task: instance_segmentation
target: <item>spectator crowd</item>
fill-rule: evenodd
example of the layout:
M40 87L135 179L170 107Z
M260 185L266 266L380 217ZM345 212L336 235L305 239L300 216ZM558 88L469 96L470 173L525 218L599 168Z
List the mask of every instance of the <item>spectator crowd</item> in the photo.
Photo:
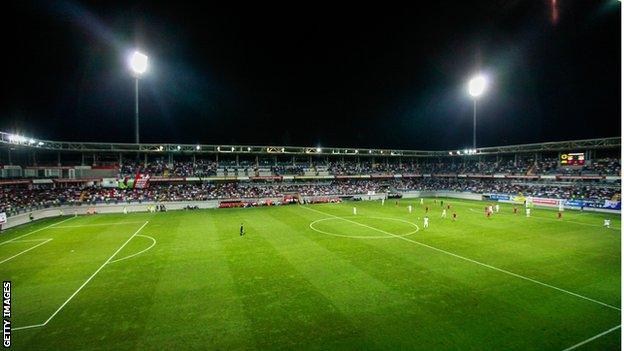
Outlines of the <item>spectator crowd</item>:
M599 201L609 200L620 193L620 182L526 182L503 179L486 179L447 177L425 177L381 180L337 180L321 182L218 182L152 183L149 187L141 189L124 189L96 186L70 185L66 186L20 185L10 185L0 186L0 212L14 213L39 208L62 205L155 201L159 202L174 201L201 201L205 200L282 197L288 194L298 194L303 196L354 195L364 195L372 193L398 193L408 191L456 191L488 194L493 193L567 199L579 199Z
M327 162L321 161L308 163L278 162L271 163L265 162L254 163L247 161L238 163L230 161L215 162L200 159L193 161L175 161L169 164L162 160L156 160L145 163L134 160L124 160L119 167L119 176L127 176L139 172L161 177L206 177L218 175L238 175L243 174L251 176L260 175L263 170L273 175L293 175L316 174L325 171L332 175L389 174L482 174L487 175L498 174L521 175L551 175L555 174L570 175L620 175L621 167L619 159L613 158L605 158L593 160L583 166L563 167L557 158L545 158L536 160L532 158L479 160L456 158L449 158L436 160L428 159L399 163L398 161L373 163L369 160L358 162L354 160L346 160L339 162Z

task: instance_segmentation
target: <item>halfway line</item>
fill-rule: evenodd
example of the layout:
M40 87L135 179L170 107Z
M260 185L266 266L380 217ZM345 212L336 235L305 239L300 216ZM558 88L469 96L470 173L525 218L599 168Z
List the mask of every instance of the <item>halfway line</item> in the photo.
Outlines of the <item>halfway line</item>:
M586 300L616 310L621 311L620 308L585 296L545 283L531 278L484 263L465 257L459 255L421 242L400 236L389 232L344 218L308 207L304 206L301 206L302 208L336 218L374 230L400 239L406 241L449 255L488 268L537 284Z

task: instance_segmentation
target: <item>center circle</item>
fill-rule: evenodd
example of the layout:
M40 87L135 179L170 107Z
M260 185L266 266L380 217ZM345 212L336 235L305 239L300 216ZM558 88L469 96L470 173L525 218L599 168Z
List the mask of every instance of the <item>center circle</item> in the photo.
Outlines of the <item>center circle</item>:
M347 217L333 217L323 218L312 222L308 225L312 230L326 235L349 238L364 239L389 239L397 237L404 237L412 235L419 231L419 227L415 223L402 219L386 217L372 217L352 216ZM318 228L317 223L325 222L328 221L343 220L349 219L347 222L356 222L351 220L348 218L363 218L401 222L409 225L415 229L407 233L401 234L396 234L392 233L393 235L386 234L377 236L363 235L349 235L330 232ZM357 222L352 225L356 226L360 226L375 230L380 230L382 229L371 227Z

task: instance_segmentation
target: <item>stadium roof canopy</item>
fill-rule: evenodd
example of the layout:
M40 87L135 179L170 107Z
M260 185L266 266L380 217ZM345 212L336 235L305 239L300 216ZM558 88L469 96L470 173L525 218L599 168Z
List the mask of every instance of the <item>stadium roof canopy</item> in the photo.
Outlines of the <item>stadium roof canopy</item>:
M160 143L143 143L139 144L125 143L70 142L36 139L15 134L0 132L0 146L8 147L14 149L55 151L60 152L132 153L183 153L206 154L242 154L265 155L310 155L377 156L389 156L428 157L458 155L476 155L543 152L576 151L582 151L594 149L602 149L619 148L621 144L621 137L537 143L503 146L477 148L476 151L459 149L434 151L416 150L353 148L323 147L270 146L228 145L182 144Z

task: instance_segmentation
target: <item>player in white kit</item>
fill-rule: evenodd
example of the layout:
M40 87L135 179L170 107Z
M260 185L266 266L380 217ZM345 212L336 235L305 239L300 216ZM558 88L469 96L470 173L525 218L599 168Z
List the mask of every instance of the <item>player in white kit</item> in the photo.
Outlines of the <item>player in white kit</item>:
M447 214L447 213L446 209L443 209L442 211L441 218L446 218Z
M531 210L528 206L526 209L526 217L530 217L531 213Z
M609 228L610 228L610 223L611 223L610 219L605 219L604 222L604 227Z
M429 226L429 219L426 215L423 219L423 226L424 228L428 228Z
M353 215L357 215L357 208L355 207L353 207Z
M500 208L499 204L496 204L495 207L495 212L498 213L499 213Z
M412 206L410 205L408 205L408 211L411 215L412 211Z
M420 205L423 205L424 204L424 200L422 197L420 200Z

